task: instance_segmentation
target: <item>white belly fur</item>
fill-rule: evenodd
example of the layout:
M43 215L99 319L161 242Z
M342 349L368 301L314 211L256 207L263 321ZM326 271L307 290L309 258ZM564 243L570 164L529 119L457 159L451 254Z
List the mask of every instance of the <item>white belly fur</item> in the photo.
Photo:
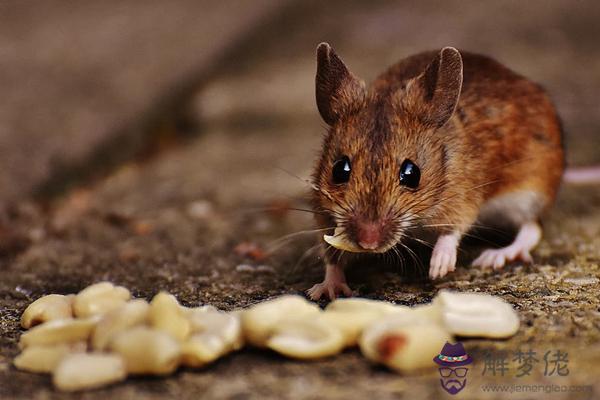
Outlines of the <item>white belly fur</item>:
M529 190L522 190L499 195L490 199L484 203L480 210L478 218L478 223L489 225L512 225L516 227L528 222L535 221L544 208L547 201L544 195L538 192Z

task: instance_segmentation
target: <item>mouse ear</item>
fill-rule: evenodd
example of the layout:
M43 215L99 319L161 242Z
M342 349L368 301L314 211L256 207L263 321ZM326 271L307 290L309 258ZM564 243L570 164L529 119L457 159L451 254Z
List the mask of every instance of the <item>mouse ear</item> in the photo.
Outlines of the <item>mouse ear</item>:
M334 124L344 110L363 97L365 92L365 84L351 73L343 62L337 55L328 43L320 43L317 48L316 96L317 107L324 121L330 125Z
M445 47L438 54L421 75L416 79L424 94L427 112L426 110L425 122L437 128L442 126L449 120L457 106L462 87L463 73L463 65L461 56L458 50L452 47Z

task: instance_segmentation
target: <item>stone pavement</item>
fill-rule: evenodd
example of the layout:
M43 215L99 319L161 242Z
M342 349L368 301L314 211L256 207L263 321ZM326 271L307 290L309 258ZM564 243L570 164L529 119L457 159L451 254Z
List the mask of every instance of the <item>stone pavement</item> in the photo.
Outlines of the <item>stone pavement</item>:
M1 398L74 398L54 392L47 377L18 372L11 365L20 331L17 320L27 303L46 293L71 293L102 279L130 287L136 296L150 297L160 289L172 291L185 305L210 304L229 310L284 293L301 293L321 277L321 267L312 248L318 238L310 234L295 233L313 228L311 214L286 210L291 207L305 208L308 188L301 178L308 177L325 128L314 107L314 48L319 41L329 40L355 73L369 79L397 59L415 51L447 45L489 53L546 86L556 100L566 128L570 162L580 164L599 163L600 125L596 96L600 87L600 53L595 49L600 11L595 2L445 2L425 1L408 3L331 1L294 3L278 20L248 42L235 61L222 66L192 99L189 107L196 121L197 136L159 152L149 159L125 162L103 179L80 185L49 202L23 201L9 208L0 231L0 374ZM477 250L476 244L466 246L458 271L437 283L408 279L392 269L367 268L351 273L351 285L362 296L409 304L428 302L440 288L482 291L502 296L516 307L523 323L517 336L505 341L466 340L464 345L475 360L464 396L472 398L506 398L506 394L483 392L482 384L590 385L594 392L530 393L520 398L597 398L600 388L598 381L600 355L600 188L564 186L555 210L544 223L545 239L534 255L535 265L513 265L497 273L466 267ZM246 349L200 371L185 370L165 379L133 379L117 386L84 394L80 398L301 398L440 398L443 394L436 371L404 377L368 364L354 349L328 360L309 363L290 361L270 353ZM517 363L511 361L515 350L534 349L539 360L530 377L515 377ZM568 352L569 375L544 374L544 353L559 350ZM483 374L486 351L508 351L510 371ZM235 253L234 246L243 241L255 242L272 252L266 260L255 262Z

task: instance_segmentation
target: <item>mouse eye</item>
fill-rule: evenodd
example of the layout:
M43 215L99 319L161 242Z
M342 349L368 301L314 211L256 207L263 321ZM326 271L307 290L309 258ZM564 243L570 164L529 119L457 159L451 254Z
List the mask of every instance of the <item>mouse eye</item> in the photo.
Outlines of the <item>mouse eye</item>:
M336 184L340 184L348 182L350 177L351 169L351 164L349 159L347 156L343 156L343 157L335 162L333 166L332 173L333 182Z
M416 164L415 164L410 160L406 159L402 164L400 168L400 182L401 184L410 188L415 189L418 187L420 179L420 171Z

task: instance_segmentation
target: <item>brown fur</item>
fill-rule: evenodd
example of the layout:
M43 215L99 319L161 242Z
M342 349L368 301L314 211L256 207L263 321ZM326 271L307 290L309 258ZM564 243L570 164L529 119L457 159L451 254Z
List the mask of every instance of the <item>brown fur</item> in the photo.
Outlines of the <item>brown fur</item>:
M539 197L539 207L532 211L534 220L551 205L555 197L564 166L560 124L552 103L541 87L515 73L488 57L448 48L439 51L425 52L404 59L379 76L368 88L351 73L328 45L322 44L318 48L317 101L321 114L330 127L323 144L323 150L313 176L316 189L313 201L320 227L344 226L352 238L355 220L381 221L384 239L392 244L416 226L436 225L432 228L437 234L454 230L463 235L476 220L483 204L494 197L520 191L535 192ZM413 191L399 184L399 167L406 158L412 160L422 170L419 188ZM349 183L337 185L332 182L332 165L345 154L353 162Z

